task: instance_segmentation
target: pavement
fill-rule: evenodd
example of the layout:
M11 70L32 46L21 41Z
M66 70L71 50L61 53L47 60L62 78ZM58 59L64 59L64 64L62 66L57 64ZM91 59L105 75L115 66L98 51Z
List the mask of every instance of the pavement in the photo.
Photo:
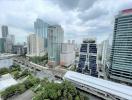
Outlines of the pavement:
M9 100L32 100L34 94L31 90L27 90L27 91L20 95L11 97L12 98L6 99Z

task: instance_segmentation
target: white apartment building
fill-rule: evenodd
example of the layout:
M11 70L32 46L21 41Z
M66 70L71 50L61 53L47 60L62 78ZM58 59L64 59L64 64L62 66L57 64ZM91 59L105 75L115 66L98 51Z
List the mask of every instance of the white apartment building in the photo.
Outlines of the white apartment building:
M27 55L30 56L43 56L45 53L44 48L43 44L44 46L44 42L43 38L40 37L35 34L30 34L27 39Z
M67 43L62 43L61 48L60 61L60 65L65 66L70 66L73 62L74 64L75 56L74 44L69 42Z

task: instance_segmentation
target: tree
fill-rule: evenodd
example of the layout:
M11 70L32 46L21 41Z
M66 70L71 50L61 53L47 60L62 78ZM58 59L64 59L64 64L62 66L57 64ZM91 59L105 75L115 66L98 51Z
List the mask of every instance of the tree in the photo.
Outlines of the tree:
M10 68L10 70L11 72L16 71L21 71L21 69L19 65L12 65Z
M62 82L61 84L52 82L46 82L48 83L44 85L42 84L47 81L44 81L42 82L41 83L41 87L40 91L37 91L35 97L34 96L33 100L43 100L47 99L54 100L76 100L74 99L79 100L84 100L79 98L80 97L80 93L79 95L76 89L70 82L66 81Z
M14 74L14 78L17 79L20 77L19 72L20 71L16 71Z
M21 84L14 85L7 88L1 93L1 96L4 100L16 94L20 94L24 92L26 90L24 85L20 83Z
M8 68L1 68L0 71L0 75L2 75L6 74L10 72Z

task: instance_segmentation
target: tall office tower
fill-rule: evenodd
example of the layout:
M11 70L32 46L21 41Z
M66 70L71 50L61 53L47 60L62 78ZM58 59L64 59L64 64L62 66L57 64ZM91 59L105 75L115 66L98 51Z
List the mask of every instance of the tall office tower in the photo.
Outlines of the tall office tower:
M53 26L49 26L48 31L48 61L49 59L48 64L52 66L60 64L60 59L61 45L63 43L64 37L64 33L63 28L59 25L55 25Z
M37 45L36 38L36 34L30 34L27 38L27 54L30 55L35 56L37 51L36 43Z
M39 37L44 38L44 48L47 48L47 36L48 28L49 24L46 23L42 20L40 19L38 17L34 23L35 35L36 33Z
M6 38L6 43L5 52L8 53L12 53L12 49L14 48L12 48L14 44L15 39L14 35L8 35Z
M7 37L8 33L8 26L3 25L1 28L2 32L2 36L3 38Z
M113 38L111 54L111 61L109 73L110 78L117 81L124 82L132 84L132 9L125 9L127 10L123 10L116 16L115 21L114 31Z
M91 38L92 39L88 38L90 39L84 39L82 44L81 44L79 57L79 61L77 70L78 72L86 74L97 77L98 76L97 69L97 65L96 61L97 57L97 53L96 40Z
M43 56L44 54L44 45L43 47L44 43L44 39L40 37L35 34L30 34L27 39L27 54L31 56Z
M60 61L60 65L67 67L74 63L75 57L75 53L74 44L70 43L62 43L61 48Z

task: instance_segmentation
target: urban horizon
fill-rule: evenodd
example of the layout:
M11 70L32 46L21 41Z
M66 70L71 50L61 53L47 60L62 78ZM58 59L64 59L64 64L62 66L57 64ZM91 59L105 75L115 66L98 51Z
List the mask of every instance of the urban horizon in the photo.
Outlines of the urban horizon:
M0 11L3 15L0 18L0 26L5 25L7 25L9 29L9 33L15 35L16 39L16 43L17 42L21 43L27 41L27 36L31 33L35 33L33 24L36 19L39 18L43 20L45 22L50 24L51 25L57 24L61 25L64 30L65 38L65 42L70 39L70 40L75 39L76 42L80 44L83 38L87 36L88 37L93 37L97 38L97 43L101 43L101 42L109 37L112 38L114 23L114 19L117 14L118 16L119 11L124 10L122 9L127 9L131 8L132 3L131 0L127 0L125 1L121 0L117 0L115 4L115 0L111 0L105 1L106 0L98 1L100 0L86 1L80 1L82 0L74 1L63 1L55 0L54 2L49 0L50 1L44 0L34 1L32 2L29 0L28 1L24 0L17 1L1 0L0 3L2 5L2 9ZM32 6L27 7L28 3L29 5L30 3L39 8L32 8ZM20 7L20 13L17 8L18 4ZM85 2L89 4L86 8ZM107 6L105 5L110 4ZM10 10L7 9L9 8ZM27 11L25 10L28 9ZM56 16L59 15L61 16Z

